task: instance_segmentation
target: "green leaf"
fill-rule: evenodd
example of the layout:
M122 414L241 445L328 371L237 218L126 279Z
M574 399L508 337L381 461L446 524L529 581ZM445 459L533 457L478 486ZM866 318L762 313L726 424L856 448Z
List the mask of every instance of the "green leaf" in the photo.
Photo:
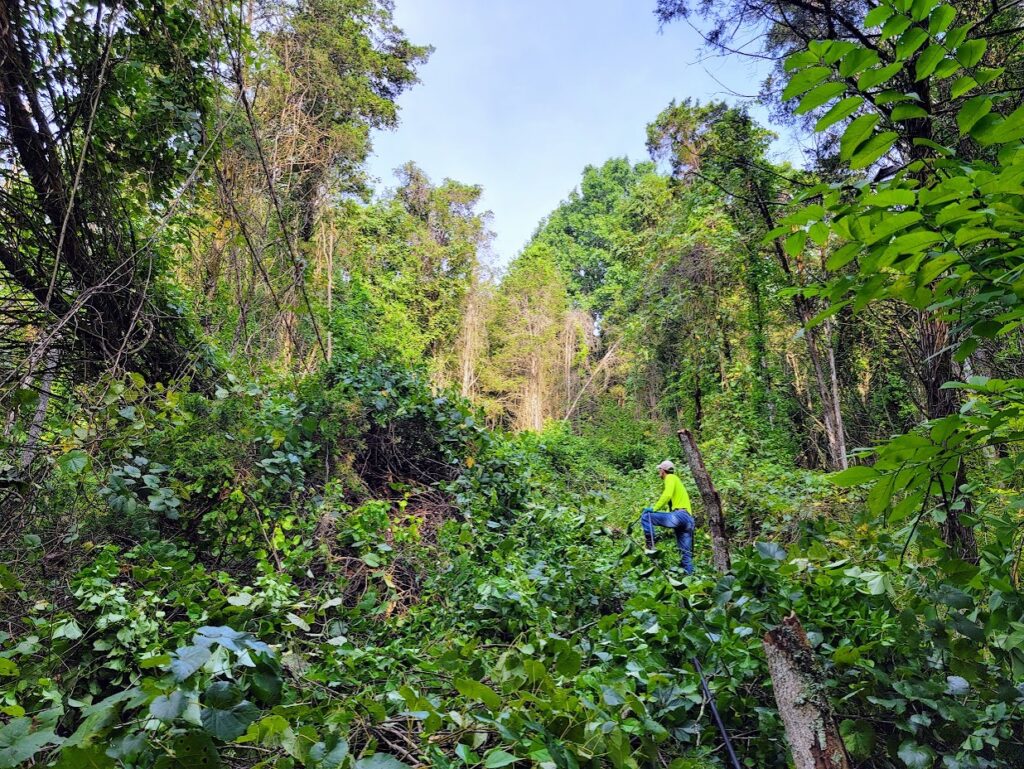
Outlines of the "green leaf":
M1002 120L993 115L988 115L978 120L970 132L971 136L985 145L1014 142L1024 138L1024 107L1020 107Z
M909 17L901 15L894 15L886 21L882 28L882 32L880 38L880 42L884 42L894 37L901 35L913 23Z
M866 91L888 81L902 70L904 64L897 62L880 68L874 69L870 69L861 74L858 80L858 89L862 91Z
M853 96L844 99L831 107L828 112L817 121L814 127L816 131L822 131L855 113L864 102L863 97L857 96Z
M828 82L814 88L802 97L799 105L795 111L795 114L803 114L819 107L836 97L844 93L846 89L845 84L836 82Z
M773 542L759 541L755 543L755 549L761 557L767 560L783 561L787 558L787 553L785 549L777 543Z
M311 629L310 625L303 619L294 613L289 612L285 616L291 624L308 633Z
M832 657L835 664L845 666L851 666L857 663L861 658L860 650L854 646L840 646L834 650Z
M839 73L841 77L848 78L860 72L869 67L872 67L878 64L880 60L879 55L875 51L858 46L844 56L839 66Z
M457 690L463 695L471 699L479 701L486 705L490 710L495 711L500 710L501 706L501 698L495 691L483 683L467 678L456 678L454 684Z
M171 755L164 755L157 759L154 765L154 769L219 769L221 764L217 750L209 735L199 731L190 731L173 737L169 743L171 751Z
M113 759L106 752L106 746L94 745L86 748L74 746L62 750L58 761L52 769L114 769L117 765Z
M853 154L850 160L850 167L854 169L864 168L871 165L891 149L899 135L891 130L872 137L861 145Z
M90 456L81 450L73 450L58 458L56 464L62 470L70 474L75 475L80 474L90 466Z
M936 68L946 55L946 50L943 45L936 44L932 44L921 53L916 62L915 67L915 81L919 81L932 75Z
M878 26L890 18L895 10L890 5L882 4L871 9L866 15L864 19L864 26L868 28Z
M42 729L31 732L32 722L31 718L15 718L0 727L0 769L12 769L29 760L42 748L54 744L59 744L61 740L52 729Z
M19 675L19 668L16 663L9 659L8 658L0 657L0 676L11 677Z
M317 769L339 769L349 752L349 746L346 740L333 736L323 742L319 742L310 749L309 758L315 765Z
M873 755L876 742L876 734L870 723L862 720L844 719L839 726L840 734L846 747L852 758L859 760L865 760Z
M915 26L908 29L901 37L896 47L896 55L899 60L908 60L928 39L927 31Z
M175 680L181 682L187 679L202 667L211 658L211 649L206 646L188 646L179 649L174 653L170 668Z
M972 67L979 63L985 52L987 45L986 39L974 39L964 43L957 48L955 53L957 61L966 68Z
M832 484L842 487L851 487L860 485L874 480L879 477L879 473L875 468L862 465L856 465L833 475L829 479Z
M847 127L840 141L840 155L843 160L849 160L857 149L871 134L879 120L879 115L861 115L852 121Z
M956 120L961 135L968 133L975 125L979 120L990 112L992 108L992 99L986 96L978 96L970 99L965 102L958 112Z
M375 753L368 757L362 758L355 762L355 769L411 769L408 765L400 761L393 756L386 753Z
M832 70L828 67L819 66L815 67L809 67L799 71L791 77L782 95L782 100L788 100L804 93L820 83L831 74Z
M161 721L168 722L172 721L180 716L184 711L186 704L186 699L183 693L179 690L175 690L169 694L156 697L150 705L150 714Z
M901 743L898 751L898 755L908 769L930 769L934 764L936 757L935 752L928 746L920 745L912 740L908 739Z
M896 122L912 119L925 118L929 117L929 113L921 107L915 104L899 104L893 108L891 115L891 119Z
M977 81L972 76L965 76L956 80L951 87L951 98L956 99L962 96L978 85Z
M932 13L929 19L929 34L935 35L946 30L950 25L955 17L956 12L953 6L946 4L940 4Z
M211 707L202 708L200 716L203 727L212 735L218 739L226 741L231 741L238 738L246 732L249 725L259 717L259 708L244 699L236 704L227 708Z
M486 757L484 763L485 769L499 769L513 763L519 759L515 756L501 749L496 749L489 752Z

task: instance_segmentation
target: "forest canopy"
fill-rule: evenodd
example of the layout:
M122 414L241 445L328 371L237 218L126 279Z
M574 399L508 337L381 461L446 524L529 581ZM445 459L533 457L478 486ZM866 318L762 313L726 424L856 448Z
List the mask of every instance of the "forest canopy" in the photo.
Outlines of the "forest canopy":
M398 125L399 101L433 51L397 26L391 0L297 0L287 3L7 0L0 16L0 768L187 769L198 767L304 769L705 769L712 767L975 769L1024 766L1024 475L1024 119L1021 9L1014 3L651 0L652 25L694 23L717 54L770 60L758 103L811 148L804 162L780 161L776 133L750 101L679 98L635 122L646 134L647 158L595 158L514 259L498 265L481 185L428 175L412 158L378 189L366 169L374 132ZM673 536L643 542L635 519L659 493L656 465L671 456L694 505L696 574L680 570Z

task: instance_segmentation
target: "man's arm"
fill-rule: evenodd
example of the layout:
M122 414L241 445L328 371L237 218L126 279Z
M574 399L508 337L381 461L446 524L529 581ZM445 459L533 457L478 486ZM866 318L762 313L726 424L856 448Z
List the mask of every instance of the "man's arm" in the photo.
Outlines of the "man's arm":
M666 476L664 489L663 493L653 507L653 511L661 511L667 508L671 500L672 494L672 490L669 479L672 476Z

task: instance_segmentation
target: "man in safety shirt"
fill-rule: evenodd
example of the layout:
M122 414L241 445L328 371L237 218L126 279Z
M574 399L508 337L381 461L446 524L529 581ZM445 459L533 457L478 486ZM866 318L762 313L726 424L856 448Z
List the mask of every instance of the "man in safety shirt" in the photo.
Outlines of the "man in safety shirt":
M688 575L693 573L692 551L695 523L691 513L691 504L689 495L675 471L674 464L668 459L658 465L659 476L664 480L664 491L653 507L645 508L641 516L641 525L644 531L648 549L653 551L655 542L654 525L674 529L683 569Z

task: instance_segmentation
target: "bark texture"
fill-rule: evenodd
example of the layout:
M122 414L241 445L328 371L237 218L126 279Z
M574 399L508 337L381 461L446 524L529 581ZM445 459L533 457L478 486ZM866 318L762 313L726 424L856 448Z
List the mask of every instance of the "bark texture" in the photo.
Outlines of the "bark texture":
M690 430L683 429L677 432L683 451L700 494L706 511L712 543L712 556L715 569L720 573L727 573L731 568L728 536L721 499L706 468L701 453Z
M812 651L805 632L796 616L792 614L778 626L765 635L763 642L775 697L784 725L795 769L849 769L852 765L836 725L834 715L822 684L823 673Z

